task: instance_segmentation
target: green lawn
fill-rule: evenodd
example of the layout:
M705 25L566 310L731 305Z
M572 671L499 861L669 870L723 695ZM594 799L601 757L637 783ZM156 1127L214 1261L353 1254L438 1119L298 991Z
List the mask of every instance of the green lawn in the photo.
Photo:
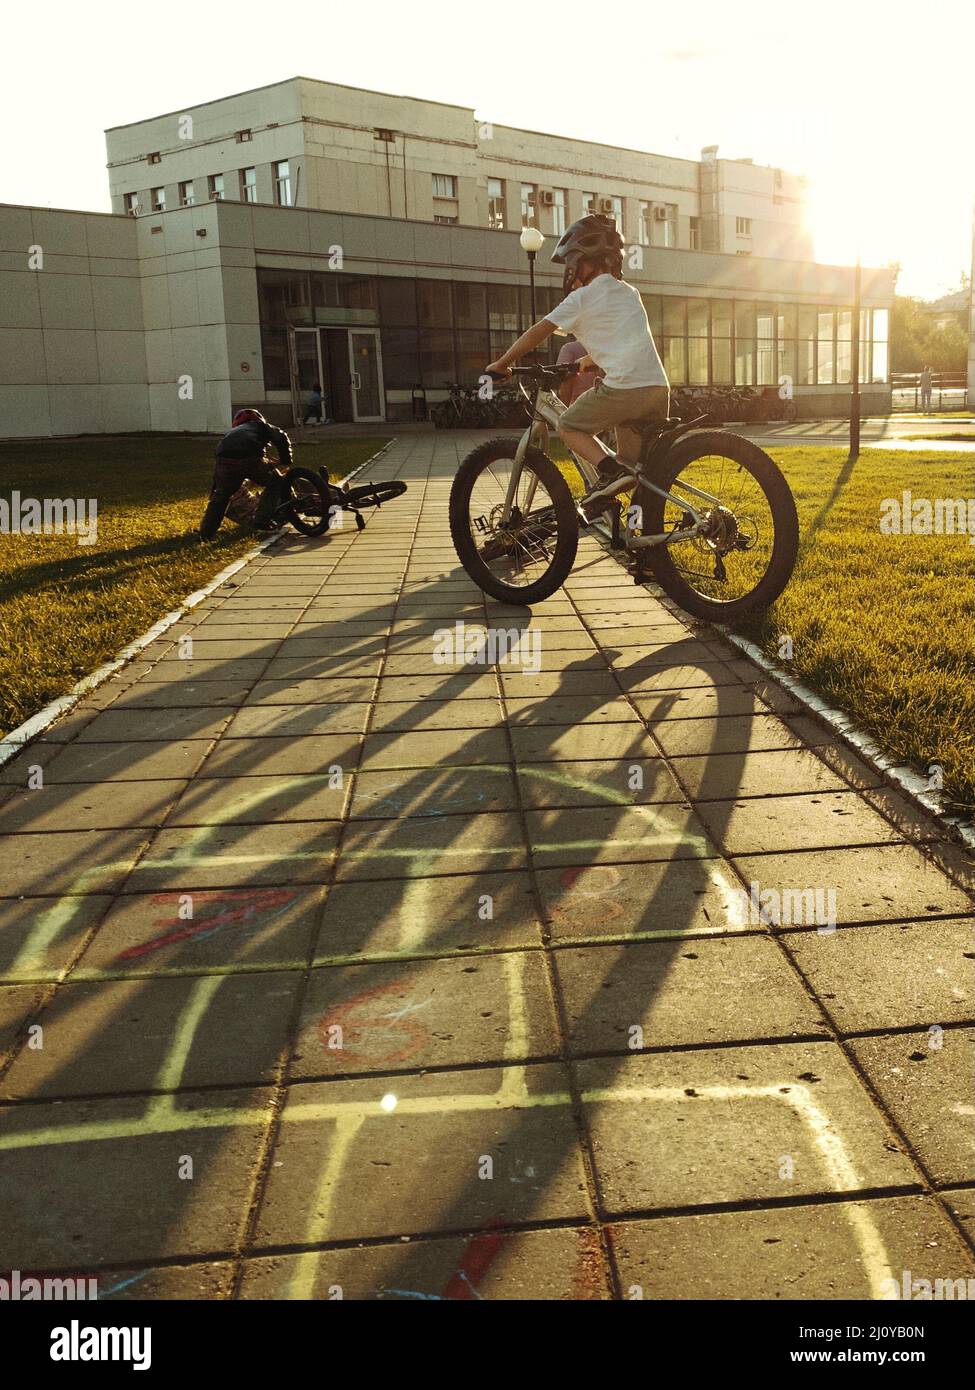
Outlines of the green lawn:
M741 630L777 658L782 635L792 638L792 660L781 663L797 677L849 713L892 754L926 773L935 763L944 768L944 791L954 808L971 816L975 809L975 551L967 535L883 535L879 529L882 500L910 491L915 499L975 498L975 457L963 454L912 453L866 449L851 469L841 448L770 448L787 477L796 497L802 537L799 562L790 585L770 611Z
M975 812L975 550L967 535L884 535L879 528L882 499L900 498L906 488L917 499L975 498L975 454L864 450L854 468L846 467L847 450L809 447L780 448L763 441L789 480L796 499L801 531L800 559L788 588L770 611L738 628L799 679L851 715L897 759L911 763L926 776L935 764L943 769L944 792L955 810L970 816ZM582 494L577 475L558 443L552 448L575 495ZM792 659L781 659L781 638L792 638Z
M79 546L76 535L0 535L0 734L9 731L108 659L256 543L252 532L225 521L215 542L203 547L195 535L209 489L214 440L164 436L0 444L0 498L8 500L15 489L25 498L98 498L97 543ZM357 438L296 445L296 463L316 468L325 463L334 479L341 477L374 454L386 438Z

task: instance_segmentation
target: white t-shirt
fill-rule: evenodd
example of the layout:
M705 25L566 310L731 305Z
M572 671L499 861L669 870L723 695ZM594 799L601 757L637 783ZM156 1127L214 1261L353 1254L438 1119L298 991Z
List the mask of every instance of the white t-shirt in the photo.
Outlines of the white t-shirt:
M562 333L573 333L585 346L587 352L605 373L605 386L618 389L632 389L669 384L651 333L646 312L638 291L634 287L604 272L585 285L572 291L560 304L544 316Z

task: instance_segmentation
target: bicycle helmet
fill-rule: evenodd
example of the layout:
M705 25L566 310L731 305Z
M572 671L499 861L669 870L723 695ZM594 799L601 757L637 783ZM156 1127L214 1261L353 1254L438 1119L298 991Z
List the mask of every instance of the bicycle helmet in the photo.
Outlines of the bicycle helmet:
M605 269L619 278L622 271L624 243L613 219L602 215L590 214L570 225L557 244L551 258L553 262L564 265L563 292L570 293L580 261L590 261L595 268L594 275Z
M237 411L233 417L232 426L236 427L248 421L256 421L267 424L264 416L258 410L251 408L245 408Z

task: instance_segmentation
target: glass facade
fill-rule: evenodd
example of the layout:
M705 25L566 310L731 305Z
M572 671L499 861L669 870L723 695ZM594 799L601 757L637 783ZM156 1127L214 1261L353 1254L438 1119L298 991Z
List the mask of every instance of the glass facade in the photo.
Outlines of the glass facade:
M380 329L383 375L387 391L445 390L452 381L472 382L484 367L532 323L529 288L507 284L260 269L258 283L265 381L268 391L289 390L287 327L335 327L372 326ZM849 307L791 304L697 296L641 295L655 340L672 385L775 385L785 375L801 386L849 385L852 371L852 311ZM864 383L887 381L888 314L886 309L864 309L861 314L860 380ZM536 313L540 318L562 298L561 290L540 285L536 291ZM565 339L553 335L539 356L553 362Z

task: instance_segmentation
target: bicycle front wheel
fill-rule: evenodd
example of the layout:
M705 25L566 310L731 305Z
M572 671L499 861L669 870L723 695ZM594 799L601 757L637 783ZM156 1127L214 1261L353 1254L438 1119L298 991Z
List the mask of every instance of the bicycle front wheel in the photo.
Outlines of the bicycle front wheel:
M700 431L677 441L652 480L679 500L675 502L643 486L633 498L641 510L643 535L657 535L683 531L693 525L692 515L682 504L685 499L705 521L704 531L691 538L645 549L648 568L665 592L690 615L725 624L773 603L790 579L798 553L798 518L791 490L774 461L755 444L729 431ZM718 500L712 502L697 495L700 491Z
M284 495L287 506L288 521L301 533L308 536L320 536L327 530L329 525L329 503L328 490L320 476L305 468L290 468L284 478Z
M547 598L559 588L573 567L578 543L578 518L569 488L554 462L539 450L528 448L514 491L514 504L506 521L503 515L520 439L500 437L477 446L462 463L452 485L449 504L450 529L457 555L469 575L485 593L506 604L529 605Z
M407 483L401 480L389 480L380 482L371 482L351 487L347 490L343 490L346 505L357 508L365 506L380 507L384 502L392 500L404 494L407 490Z

